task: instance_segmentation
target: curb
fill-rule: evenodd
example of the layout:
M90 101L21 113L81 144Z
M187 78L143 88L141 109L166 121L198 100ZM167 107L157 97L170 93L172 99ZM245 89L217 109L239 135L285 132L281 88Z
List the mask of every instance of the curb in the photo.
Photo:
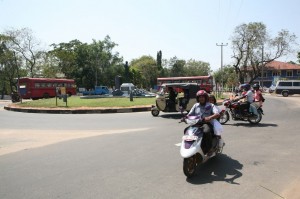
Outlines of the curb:
M107 113L124 113L139 112L143 112L150 111L152 107L148 106L138 107L118 108L100 108L88 109L76 108L70 109L56 108L50 109L52 108L27 108L11 106L7 105L9 106L4 106L4 109L10 111L20 112L31 113L42 113L61 114L90 114L94 113L97 114L102 113L100 114Z

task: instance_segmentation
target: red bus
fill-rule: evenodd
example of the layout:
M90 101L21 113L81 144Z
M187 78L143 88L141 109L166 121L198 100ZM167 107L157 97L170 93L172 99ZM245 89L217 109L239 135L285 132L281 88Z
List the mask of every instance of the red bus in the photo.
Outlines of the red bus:
M213 77L211 76L191 76L187 77L165 77L157 78L157 82L158 90L162 84L167 83L195 83L199 84L199 89L203 89L210 93L211 92L213 91L214 84Z
M76 93L76 88L75 81L72 79L65 79L45 78L20 78L18 84L19 88L19 92L22 98L25 99L35 99L44 98L55 97L56 95L56 87L64 87L66 88L66 92L69 96L77 94Z

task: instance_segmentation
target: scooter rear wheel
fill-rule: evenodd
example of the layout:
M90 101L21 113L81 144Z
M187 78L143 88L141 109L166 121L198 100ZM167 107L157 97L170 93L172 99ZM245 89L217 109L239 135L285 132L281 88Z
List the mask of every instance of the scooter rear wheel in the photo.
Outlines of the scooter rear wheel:
M197 166L196 161L196 160L195 156L191 156L193 157L185 158L184 157L183 164L183 171L187 178L189 178L195 175Z

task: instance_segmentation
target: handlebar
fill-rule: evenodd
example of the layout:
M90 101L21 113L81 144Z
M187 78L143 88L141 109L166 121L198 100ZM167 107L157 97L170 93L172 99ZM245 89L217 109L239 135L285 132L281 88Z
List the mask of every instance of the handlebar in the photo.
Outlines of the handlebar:
M204 118L197 116L186 116L182 118L181 118L179 122L177 123L181 123L183 122L187 124L195 125L199 124L206 123L204 120Z

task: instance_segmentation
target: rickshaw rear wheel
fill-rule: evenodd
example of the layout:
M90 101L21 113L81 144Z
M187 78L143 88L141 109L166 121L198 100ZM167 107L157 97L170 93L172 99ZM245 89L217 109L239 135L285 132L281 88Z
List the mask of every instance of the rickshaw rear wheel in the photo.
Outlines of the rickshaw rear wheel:
M151 114L156 117L157 116L159 115L159 110L153 110L152 109Z

